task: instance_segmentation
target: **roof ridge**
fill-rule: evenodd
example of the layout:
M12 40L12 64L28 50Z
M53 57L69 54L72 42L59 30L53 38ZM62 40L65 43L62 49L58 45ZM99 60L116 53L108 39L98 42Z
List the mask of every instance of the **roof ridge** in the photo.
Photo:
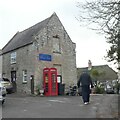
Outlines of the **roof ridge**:
M110 66L106 64L102 65L92 65L92 67L96 67L105 66ZM81 69L82 68L88 68L88 66L86 67L77 67Z
M38 31L42 30L42 29L47 27L49 21L52 17L52 16L56 14L57 13L53 13L51 16L45 19L40 22L36 23L36 24L31 26L31 27L28 28L23 30L24 31L17 32L10 40L6 45L2 48L3 54L18 48L23 46L32 42L33 42L32 38L29 38L35 34L37 34ZM12 44L9 43L13 42L12 43ZM26 41L26 44L25 43Z
M106 64L102 65L94 65L91 67L96 67L99 66L97 67L104 66L109 66Z
M39 24L40 24L48 19L49 20L51 16L43 20L42 21L35 24L29 27L28 28L21 31L19 32L21 33L30 29L38 25ZM47 23L48 23L48 22L47 21Z
M34 27L35 26L36 26L41 23L47 20L48 20L47 24L48 23L50 19L51 19L53 15L54 15L58 16L57 15L55 11L51 16L35 24L29 27L28 28L21 31L18 33L21 33L29 29Z

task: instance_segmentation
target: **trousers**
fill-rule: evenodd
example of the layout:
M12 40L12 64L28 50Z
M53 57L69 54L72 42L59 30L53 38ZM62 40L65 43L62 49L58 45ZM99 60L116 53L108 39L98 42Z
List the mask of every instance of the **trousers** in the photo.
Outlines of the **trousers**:
M90 94L90 89L89 85L86 85L82 86L82 94L83 102L89 102Z

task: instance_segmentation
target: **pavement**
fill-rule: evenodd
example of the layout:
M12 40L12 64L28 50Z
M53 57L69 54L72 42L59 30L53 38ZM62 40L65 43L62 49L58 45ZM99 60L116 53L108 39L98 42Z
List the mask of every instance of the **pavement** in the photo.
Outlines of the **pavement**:
M47 97L43 96L43 97L38 96L34 96L17 94L13 93L15 94L11 94L7 95L7 98L5 103L2 107L2 118L118 118L118 98L119 96L115 94L91 94L90 99L90 104L86 105L83 104L82 97L80 96L55 96Z

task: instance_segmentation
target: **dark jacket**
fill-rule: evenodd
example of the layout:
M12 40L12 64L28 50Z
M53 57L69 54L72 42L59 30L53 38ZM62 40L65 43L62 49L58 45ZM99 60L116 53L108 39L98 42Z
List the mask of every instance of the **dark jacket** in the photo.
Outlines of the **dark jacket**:
M78 86L79 88L80 86L80 82L81 84L81 86L90 85L91 85L91 88L93 88L93 84L90 76L88 73L83 73L82 75L81 73L80 79L79 79L77 84Z

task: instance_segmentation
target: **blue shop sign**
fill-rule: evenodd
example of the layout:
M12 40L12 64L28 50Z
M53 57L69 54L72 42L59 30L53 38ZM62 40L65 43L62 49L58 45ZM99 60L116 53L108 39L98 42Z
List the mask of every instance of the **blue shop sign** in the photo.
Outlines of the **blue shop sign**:
M48 61L52 61L52 56L48 54L39 54L39 60Z

